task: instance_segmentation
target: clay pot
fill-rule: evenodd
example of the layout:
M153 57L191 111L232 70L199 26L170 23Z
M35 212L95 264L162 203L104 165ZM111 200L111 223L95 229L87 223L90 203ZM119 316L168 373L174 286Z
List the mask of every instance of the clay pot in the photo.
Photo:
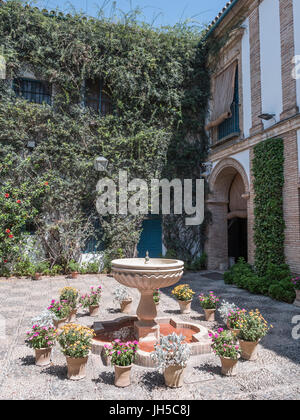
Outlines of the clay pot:
M166 386L170 387L171 388L179 388L183 386L184 382L184 376L185 370L186 368L179 365L171 365L164 370L164 377Z
M97 316L99 312L99 305L95 305L93 306L89 306L89 312L90 316Z
M237 367L238 359L236 360L225 357L220 357L222 367L221 369L221 373L226 376L236 376L237 374Z
M130 373L131 375L131 369L133 365L132 364L129 366L119 366L115 365L114 367L115 371L115 381L114 379L115 386L120 387L126 387L130 385L131 383Z
M296 298L294 302L294 305L300 307L300 290L295 290L296 294Z
M122 301L121 303L120 301L120 306L122 314L123 313L127 313L128 315L131 311L132 300L130 297L130 299Z
M36 273L32 276L32 280L40 280L42 276L42 274L40 273Z
M64 318L57 320L53 320L53 323L56 328L59 329L63 327L67 321L68 318Z
M240 331L239 329L234 329L229 326L229 322L227 319L227 328L231 331L234 336L238 336L238 335Z
M67 317L67 322L75 322L76 320L77 308L73 308L75 309L72 309L68 318Z
M239 342L241 350L241 357L246 360L253 361L257 360L258 356L258 344L260 340L259 340L255 342L249 342L239 339Z
M71 272L71 277L73 278L77 278L79 273L77 272Z
M204 309L205 315L205 319L210 322L215 321L215 315L216 309Z
M52 347L48 347L48 348L35 349L35 364L38 366L47 366L50 364L51 360L51 355Z
M189 314L191 311L191 304L192 300L187 301L183 301L179 300L178 301L180 308L180 310L182 314Z
M78 380L82 379L86 377L86 367L88 359L88 356L87 356L83 358L74 358L67 356L66 355L67 366L68 372L67 370L67 375L68 379L74 380Z

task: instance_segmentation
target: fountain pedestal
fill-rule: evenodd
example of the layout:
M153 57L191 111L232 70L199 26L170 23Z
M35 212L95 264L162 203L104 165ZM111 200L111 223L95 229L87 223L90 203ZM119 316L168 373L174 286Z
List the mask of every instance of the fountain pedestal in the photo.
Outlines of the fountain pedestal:
M141 296L137 312L138 321L134 322L134 330L139 341L158 341L160 333L159 330L159 325L156 321L157 311L153 298L153 294L156 289L171 286L179 281L183 274L184 263L178 260L162 259L151 259L147 260L135 258L130 259L121 259L112 261L112 272L115 279L123 285L133 288L137 288L140 292Z

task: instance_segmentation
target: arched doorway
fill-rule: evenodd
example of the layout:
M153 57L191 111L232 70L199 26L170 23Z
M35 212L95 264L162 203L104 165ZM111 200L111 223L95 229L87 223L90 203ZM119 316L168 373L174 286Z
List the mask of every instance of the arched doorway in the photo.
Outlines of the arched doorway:
M205 247L208 257L208 269L215 269L226 270L229 264L234 262L240 257L248 258L248 211L249 183L247 175L241 164L233 158L227 158L219 162L213 170L209 178L210 194L206 204L211 214L211 221L207 230L207 239Z
M242 197L245 192L245 188L243 180L238 171L233 179L229 190L228 205L228 213L227 217L228 223L228 256L230 265L236 262L242 256L247 262L248 258L248 247L247 240L248 242L247 221L247 201Z

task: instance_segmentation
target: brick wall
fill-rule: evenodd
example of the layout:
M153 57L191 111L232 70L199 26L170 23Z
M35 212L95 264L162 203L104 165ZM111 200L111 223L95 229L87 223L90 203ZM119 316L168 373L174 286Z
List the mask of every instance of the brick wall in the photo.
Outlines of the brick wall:
M289 118L298 112L296 93L296 81L292 76L292 60L295 54L293 23L293 0L280 0L280 21L281 43L282 71L282 80L283 102L283 111L281 115L281 119Z

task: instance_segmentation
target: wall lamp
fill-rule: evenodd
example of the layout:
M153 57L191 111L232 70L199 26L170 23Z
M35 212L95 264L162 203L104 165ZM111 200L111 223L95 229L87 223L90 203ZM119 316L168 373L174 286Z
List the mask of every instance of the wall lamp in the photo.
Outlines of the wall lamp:
M268 113L264 113L258 116L258 117L263 120L268 121L274 118L275 120L275 114Z

